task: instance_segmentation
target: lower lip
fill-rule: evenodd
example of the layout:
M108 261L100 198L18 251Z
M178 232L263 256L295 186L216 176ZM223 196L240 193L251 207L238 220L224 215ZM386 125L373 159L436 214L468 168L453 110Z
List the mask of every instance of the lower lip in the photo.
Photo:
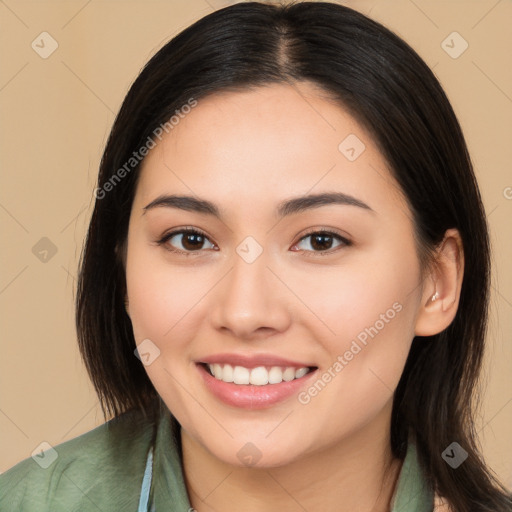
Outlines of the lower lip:
M219 399L226 404L240 408L251 409L263 409L285 400L298 393L301 388L305 386L316 372L316 369L302 377L288 382L284 381L278 384L270 384L261 386L253 385L239 385L232 383L227 383L217 379L210 374L202 364L196 364L197 367L208 389Z

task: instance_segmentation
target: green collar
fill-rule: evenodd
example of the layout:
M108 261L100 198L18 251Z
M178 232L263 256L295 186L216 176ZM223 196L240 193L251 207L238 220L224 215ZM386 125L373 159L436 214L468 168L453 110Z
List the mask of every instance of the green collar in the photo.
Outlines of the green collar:
M153 476L150 496L151 510L158 512L169 509L169 504L173 504L173 510L188 511L191 507L183 478L183 474L179 449L179 430L173 427L173 423L168 413L159 424L156 438L154 455ZM428 488L423 478L420 468L415 447L412 443L409 443L407 453L403 463L392 502L391 512L433 512L433 494Z

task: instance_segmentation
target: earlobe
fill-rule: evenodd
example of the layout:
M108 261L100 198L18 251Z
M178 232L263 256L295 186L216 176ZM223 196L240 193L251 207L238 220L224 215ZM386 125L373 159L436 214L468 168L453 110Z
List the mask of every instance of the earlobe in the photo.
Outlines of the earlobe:
M455 229L446 230L445 236L436 255L435 272L430 275L424 287L415 327L415 336L431 336L437 334L447 328L452 322L455 317L458 307L462 285L464 269L464 261L462 241L459 232Z

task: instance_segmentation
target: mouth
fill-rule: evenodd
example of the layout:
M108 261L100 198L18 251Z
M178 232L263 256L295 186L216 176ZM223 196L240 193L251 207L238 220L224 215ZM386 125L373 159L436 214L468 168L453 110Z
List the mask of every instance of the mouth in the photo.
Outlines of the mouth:
M317 367L311 366L296 367L292 366L259 366L252 368L248 368L240 365L222 364L216 363L212 364L204 363L199 363L211 376L220 381L237 385L242 386L252 385L257 386L276 385L285 382L290 382L297 379L300 379L311 372L317 369Z
M229 364L197 362L196 367L207 391L214 398L226 405L240 409L247 409L251 410L268 408L292 398L309 385L317 372L318 367L312 366L255 366L251 367Z

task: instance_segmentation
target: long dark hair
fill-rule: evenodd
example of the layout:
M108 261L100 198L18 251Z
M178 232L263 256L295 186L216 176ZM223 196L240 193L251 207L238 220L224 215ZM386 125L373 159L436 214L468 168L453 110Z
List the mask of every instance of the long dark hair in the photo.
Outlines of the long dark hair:
M372 134L410 205L422 270L428 270L433 252L448 228L457 228L462 238L465 261L465 272L458 311L452 324L440 334L426 338L415 338L394 398L391 432L392 452L403 460L409 438L416 444L419 459L432 490L445 497L457 512L511 511L512 498L486 467L478 449L474 423L478 379L482 361L487 321L490 264L488 231L483 206L461 129L448 100L435 76L414 50L392 32L354 10L333 3L313 2L294 3L282 6L254 2L237 4L206 16L173 38L148 62L128 92L111 131L101 162L95 206L80 263L76 307L76 321L80 351L97 392L106 418L136 408L155 421L160 413L160 399L139 360L134 355L135 342L131 324L124 307L126 289L123 253L140 164L126 167L128 161L182 106L216 92L244 90L271 83L313 82L348 111ZM470 454L456 470L450 467L440 455L455 440Z

